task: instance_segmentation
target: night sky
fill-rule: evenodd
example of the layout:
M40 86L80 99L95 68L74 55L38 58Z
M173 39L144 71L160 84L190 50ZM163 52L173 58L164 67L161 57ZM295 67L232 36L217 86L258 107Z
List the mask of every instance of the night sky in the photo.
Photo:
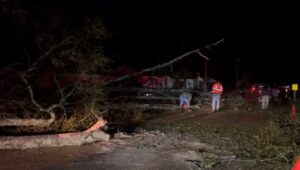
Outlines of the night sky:
M192 3L186 1L176 2L171 1L163 3L159 1L118 1L114 0L100 1L93 0L89 1L45 1L41 2L32 0L27 2L26 7L40 15L39 8L57 9L63 12L63 16L69 18L70 22L75 22L85 16L102 16L108 31L112 35L105 47L106 54L117 63L123 63L139 69L150 67L165 62L186 52L225 38L224 44L212 49L209 55L211 59L209 63L209 76L219 79L227 83L233 83L236 76L235 65L238 58L240 68L240 76L248 72L254 82L294 83L300 81L299 70L299 65L297 61L299 54L298 50L299 46L299 11L295 10L296 4L276 4L272 3L260 4L214 4L203 1ZM14 35L17 29L6 16L1 16L1 52L2 66L20 60L24 57L22 53L20 42ZM47 12L43 11L42 17Z

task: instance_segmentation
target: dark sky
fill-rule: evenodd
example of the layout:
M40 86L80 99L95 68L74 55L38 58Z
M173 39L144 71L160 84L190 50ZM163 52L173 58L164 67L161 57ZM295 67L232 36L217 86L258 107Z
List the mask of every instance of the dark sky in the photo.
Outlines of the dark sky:
M186 1L177 2L145 1L120 1L112 0L100 1L93 0L89 1L43 1L43 7L62 9L65 17L69 17L74 23L79 18L88 15L99 15L103 16L108 30L112 36L110 41L106 47L107 55L111 57L118 62L130 64L138 69L152 66L167 61L188 51L216 41L225 37L225 44L212 49L210 54L209 71L211 77L216 77L224 81L233 81L235 78L235 67L236 59L241 58L240 63L240 74L248 72L252 75L253 81L262 82L266 82L270 81L284 83L289 83L299 81L298 71L299 65L297 61L298 57L299 39L299 12L295 8L295 4L256 3L234 4L206 3L208 1L200 1L197 3L193 3ZM2 49L12 49L15 40L10 40L13 36L13 32L7 32L11 28L2 29L1 30L1 36L6 35L5 44L2 39ZM40 1L31 0L28 6L33 6ZM3 20L1 25L6 25L7 20Z

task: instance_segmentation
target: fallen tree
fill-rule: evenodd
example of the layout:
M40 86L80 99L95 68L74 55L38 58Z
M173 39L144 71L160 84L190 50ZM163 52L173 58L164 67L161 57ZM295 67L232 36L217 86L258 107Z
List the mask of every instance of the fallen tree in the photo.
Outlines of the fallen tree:
M101 140L108 141L110 138L109 134L108 134L104 132L99 128L103 127L106 123L106 121L102 119L99 119L92 127L87 130L83 132L57 134L45 135L19 136L20 137L12 136L0 137L0 149L25 149L36 148L47 147L66 146L70 146L81 145L91 143L93 143Z
M15 127L35 127L39 128L51 125L55 121L60 117L67 118L71 118L74 112L78 112L79 105L84 110L85 107L88 107L96 113L102 113L105 109L105 97L104 92L99 84L95 85L92 78L87 81L82 80L81 76L77 76L67 83L62 83L65 79L65 75L85 75L88 77L92 77L103 69L110 60L105 57L101 48L101 44L105 38L107 33L104 28L101 18L95 18L88 22L80 29L76 32L66 32L54 41L50 41L46 44L43 44L48 47L40 50L41 56L30 56L28 52L24 49L26 56L31 59L36 58L34 62L28 64L28 69L21 66L15 69L12 67L12 73L18 76L21 81L17 85L25 90L18 94L14 100L22 100L31 101L30 105L22 105L23 108L13 109L7 107L8 111L4 110L0 113L0 127L14 126ZM41 38L50 37L57 37L57 32L50 31L38 36ZM18 115L20 116L5 117L5 113ZM41 119L27 115L40 114ZM14 87L15 85L8 82L3 82L10 86ZM101 117L101 115L95 115L93 116ZM24 111L29 107L28 112ZM87 114L83 111L82 110L82 114ZM12 111L17 113L10 113ZM39 83L43 83L41 86Z
M28 119L18 118L20 119L14 118L8 118L4 119L1 119L0 122L0 127L11 126L32 126L43 127L48 126L53 122L55 121L55 118L45 119Z

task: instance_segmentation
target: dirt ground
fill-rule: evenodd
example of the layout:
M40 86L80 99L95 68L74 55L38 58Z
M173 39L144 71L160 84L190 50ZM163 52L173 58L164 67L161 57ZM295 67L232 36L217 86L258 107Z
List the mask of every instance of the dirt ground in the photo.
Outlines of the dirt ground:
M186 112L174 111L168 112L156 113L151 120L137 128L136 133L130 134L118 133L108 142L100 142L93 144L80 146L53 148L47 148L23 150L4 150L0 151L0 159L1 169L5 170L24 169L105 169L110 170L127 169L186 169L266 169L260 167L255 160L240 156L225 147L220 147L222 142L232 140L225 137L216 139L216 141L210 142L203 140L192 133L181 132L176 131L176 126L184 126L184 122L191 126L196 126L204 124L223 124L230 126L244 127L255 130L263 126L272 115L269 113L251 111L251 112L234 111L234 112L223 111L215 113L205 113L197 111ZM164 131L160 129L173 129Z

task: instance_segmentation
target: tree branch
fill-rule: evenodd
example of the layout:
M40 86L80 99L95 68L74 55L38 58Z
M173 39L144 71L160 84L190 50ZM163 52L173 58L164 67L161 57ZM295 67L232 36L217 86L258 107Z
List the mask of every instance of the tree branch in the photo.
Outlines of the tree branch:
M65 101L65 97L60 85L57 79L56 73L54 73L54 81L57 87L61 97L60 102L60 104L64 104L66 100Z
M200 54L199 55L207 60L209 60L209 58L204 55L200 52L201 49L206 48L210 48L210 47L218 45L220 43L224 42L224 39L222 39L214 43L210 44L207 45L197 49L189 51L175 58L168 62L154 66L155 67L147 68L142 70L128 75L122 76L116 79L105 82L104 85L108 85L108 84L120 81L137 75L143 73L148 72L162 68L170 65L194 53Z
M29 83L25 77L24 73L23 75L22 73L20 76L21 79L25 84L30 94L30 97L32 102L40 111L45 112L50 114L52 120L53 118L53 121L56 117L55 113L52 111L56 108L64 108L63 105L59 104L55 104L50 106L51 107L45 108L44 108L37 102L36 101L34 97L34 93L32 89L32 88Z
M209 60L209 58L207 57L199 51L199 48L197 51L198 54L207 60Z
M71 96L78 86L79 85L79 81L77 81L74 86L69 92L70 93L67 93L66 97L65 95L65 100L66 100Z
M64 39L60 42L57 44L53 46L42 56L37 59L28 70L30 72L35 70L39 67L36 65L38 65L40 61L44 59L55 50L65 43L66 42L73 38L75 36L73 35L70 36Z
M61 98L59 104L60 102L60 106L57 106L53 105L51 106L55 107L53 106L62 108L63 112L66 117L66 114L67 116L65 107L62 106L66 103L66 99L64 94L59 83L57 79L56 73L54 73L54 80L60 94ZM50 109L49 107L48 109Z
M73 38L80 34L81 31L85 31L86 31L87 27L88 29L90 25L89 24L87 25L80 29L82 30L80 31L77 31L79 32L71 35L70 35L63 39L57 44L53 46L46 52L45 53L45 54L38 58L32 65L32 67L28 68L28 72L34 71L35 70L39 68L38 66L39 62L49 56L53 51L57 49L64 44L69 41Z

